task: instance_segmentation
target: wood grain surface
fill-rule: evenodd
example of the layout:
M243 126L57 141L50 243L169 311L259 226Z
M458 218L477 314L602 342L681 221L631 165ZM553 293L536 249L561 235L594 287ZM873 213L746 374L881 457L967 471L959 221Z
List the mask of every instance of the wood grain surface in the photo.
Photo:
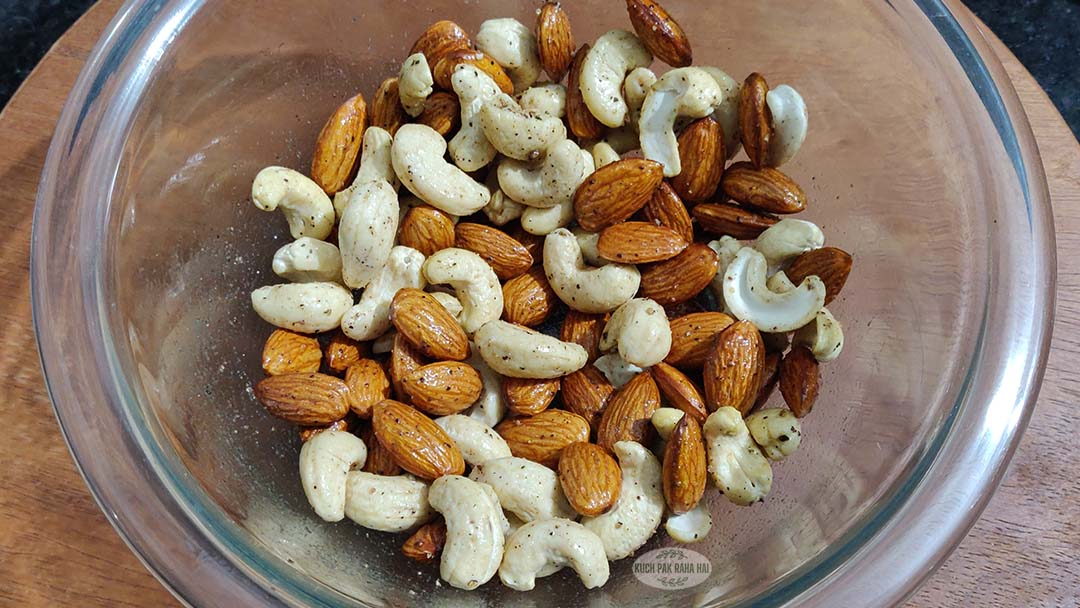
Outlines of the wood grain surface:
M34 201L40 172L58 113L87 55L121 1L102 0L57 43L0 115L0 170L5 188L0 224L6 237L0 241L0 316L2 320L0 362L4 381L0 390L0 423L9 433L0 448L0 606L71 607L179 606L129 551L92 499L65 446L44 389L31 325L28 252ZM1013 56L994 39L993 43L1015 83L1033 125L1049 179L1057 229L1059 260L1057 315L1053 347L1039 403L1005 481L968 537L909 603L913 607L1080 607L1080 465L1074 455L1078 428L1076 408L1080 392L1075 360L1080 354L1080 147L1041 89Z

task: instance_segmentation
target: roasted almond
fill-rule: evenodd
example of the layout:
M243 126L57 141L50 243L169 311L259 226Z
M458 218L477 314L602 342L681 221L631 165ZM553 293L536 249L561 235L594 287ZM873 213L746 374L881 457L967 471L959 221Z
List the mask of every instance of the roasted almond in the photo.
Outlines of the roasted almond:
M401 104L398 89L398 77L392 77L384 80L380 85L373 98L369 112L369 125L382 128L394 135L399 127L407 122L409 118Z
M664 306L671 306L692 299L708 286L717 273L720 258L713 250L703 243L693 243L676 257L649 265L641 269L641 281L640 292L643 297L650 298Z
M660 362L653 366L649 370L656 384L663 401L689 415L699 424L703 424L709 414L706 407L700 391L694 384L692 380L676 368L666 363Z
M573 442L564 449L558 465L559 480L565 496L573 509L583 516L594 517L607 512L617 501L621 492L621 469L612 456L600 446L585 442Z
M597 431L597 444L612 451L616 442L623 441L633 441L647 445L653 433L651 417L660 405L660 398L657 386L648 371L643 371L635 375L631 380L612 395L603 411Z
M671 320L669 325L672 333L672 344L665 362L678 368L696 370L701 368L719 333L736 321L732 317L724 313L710 311L688 314Z
M672 67L686 67L692 64L692 51L689 40L679 25L662 6L653 0L626 0L627 8L632 26L645 47L656 57Z
M349 407L359 418L370 419L372 406L391 396L391 387L390 382L383 368L377 361L370 359L364 359L354 364L347 369L345 375L345 382L349 389Z
M483 388L482 380L478 372L469 364L457 361L440 361L420 367L403 378L402 386L405 393L417 409L434 416L441 416L459 413L470 406L478 399Z
M264 345L262 356L262 367L265 373L272 376L291 373L310 373L319 371L322 358L322 352L317 339L311 336L284 329L276 329L270 335Z
M441 552L446 542L447 532L445 521L441 520L425 524L416 530L402 545L402 552L406 557L419 562L430 562L435 560Z
M560 378L544 379L529 379L504 377L502 381L502 390L508 408L513 414L521 416L530 416L535 415L547 409L554 399L559 390L561 383Z
M408 375L425 364L423 353L404 336L395 332L389 357L388 370L394 391L398 399L407 399L403 386L403 380Z
M564 448L573 442L588 441L590 430L586 419L569 411L548 409L534 416L513 418L505 420L495 427L496 432L505 440L514 456L531 460L550 467L555 467Z
M356 172L362 141L363 133L367 125L367 109L365 100L360 93L345 102L330 116L317 137L311 165L311 177L325 192L332 195L345 188L351 181Z
M723 130L718 122L709 116L691 122L678 137L678 149L683 171L671 179L673 187L683 200L696 203L710 199L716 192L719 185L726 161Z
M810 413L818 395L820 382L819 369L819 364L811 351L803 346L796 346L785 355L780 365L779 380L780 391L790 410L800 419Z
M582 140L592 140L600 138L604 133L605 127L595 117L586 105L581 92L579 80L585 57L590 49L590 45L584 44L575 53L568 73L567 88L566 111L567 123L572 134Z
M325 349L325 360L329 369L340 374L346 371L349 367L367 356L369 351L367 345L356 341L348 337L341 330L337 330L330 339Z
M762 367L762 382L753 406L752 410L756 410L765 406L776 388L779 378L780 364L782 356L780 352L767 352Z
M750 163L740 162L732 165L726 170L721 181L724 194L739 203L752 206L770 213L787 214L797 213L805 210L807 202L806 196L801 187L785 174L774 168L755 169Z
M682 416L668 440L663 457L662 474L663 494L670 510L676 514L686 513L694 508L702 498L706 487L706 454L699 423L691 416Z
M663 181L642 209L643 213L647 220L660 226L664 226L676 231L687 243L694 241L694 231L692 222L689 212L677 193L668 182Z
M327 430L346 431L350 430L350 418L346 417L336 421L326 426L303 426L299 427L298 432L300 438L303 443L307 441L317 434Z
M429 64L429 69L433 70L440 59L452 52L460 50L469 50L473 44L466 32L454 22L447 20L441 20L429 26L414 43L408 54L423 53Z
M769 89L767 82L761 74L755 72L747 75L739 94L738 119L741 142L754 167L764 167L767 159L772 133L772 116L765 99Z
M712 411L724 406L734 407L745 415L753 405L761 385L761 377L765 353L760 333L754 325L746 321L739 321L729 326L720 333L704 364L703 373L706 406Z
M491 57L478 50L472 49L459 49L446 54L435 65L432 71L434 80L437 86L446 90L452 90L452 75L457 66L464 64L472 65L492 78L501 91L509 95L513 95L513 83L503 68Z
M518 276L533 266L533 258L523 245L497 228L469 222L459 222L456 227L456 247L474 252L490 265L500 280L505 280Z
M456 445L446 432L429 418L412 407L393 400L386 400L375 406L373 412L372 423L377 439L402 469L423 479L432 480L444 475L461 475L464 471L464 460Z
M825 247L804 253L795 259L785 271L789 279L797 285L810 276L819 276L826 288L825 304L829 304L842 290L853 266L852 256L844 250L833 247Z
M588 420L590 427L594 429L598 428L602 414L609 400L615 389L599 369L591 364L562 378L562 400L566 408Z
M338 378L320 373L292 373L266 377L258 382L254 388L254 395L267 409L272 415L300 425L309 426L323 426L328 425L344 417L349 411L349 389L345 382Z
M449 140L451 135L460 125L460 105L456 95L446 91L438 91L431 94L426 100L422 113L416 118L416 122L428 126Z
M689 243L674 230L648 222L623 222L606 228L601 232L597 244L597 251L602 258L615 262L631 264L654 262L670 259L685 250Z
M580 226L587 231L596 232L627 219L646 204L663 180L663 165L655 161L639 158L627 158L608 164L592 173L578 188L574 196L575 215Z
M542 323L558 305L559 299L547 280L543 267L535 266L527 272L507 281L503 286L503 296L504 302L503 319L509 322L529 327L534 327Z
M394 460L392 455L378 440L371 425L367 425L359 434L367 449L367 456L362 471L378 475L401 475L401 469Z
M692 211L694 217L704 231L721 236L728 235L740 240L747 240L756 238L768 228L779 221L777 217L741 207L737 205L726 203L708 203L695 206Z
M405 337L425 356L438 360L463 360L469 357L469 348L468 337L460 325L435 297L419 289L411 288L403 288L396 293L390 305L390 319L399 334Z
M570 309L566 314L560 332L560 339L565 342L579 344L588 352L588 362L593 362L599 355L599 343L609 315L603 313L599 314L584 313Z
M427 205L418 205L407 212L402 220L398 234L398 244L415 249L426 256L430 256L436 252L454 246L455 234L455 228L452 218L442 211Z
M546 2L538 12L535 33L540 63L552 82L560 82L572 63L575 46L569 20L566 13L559 2Z

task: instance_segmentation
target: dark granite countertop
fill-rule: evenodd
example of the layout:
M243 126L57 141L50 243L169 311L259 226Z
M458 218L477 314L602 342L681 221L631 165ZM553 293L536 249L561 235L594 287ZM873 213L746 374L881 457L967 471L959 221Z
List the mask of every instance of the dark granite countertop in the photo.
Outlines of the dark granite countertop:
M1046 90L1074 132L1080 137L1080 0L967 0L967 4L1006 44ZM0 107L6 102L57 38L92 4L94 0L0 0Z

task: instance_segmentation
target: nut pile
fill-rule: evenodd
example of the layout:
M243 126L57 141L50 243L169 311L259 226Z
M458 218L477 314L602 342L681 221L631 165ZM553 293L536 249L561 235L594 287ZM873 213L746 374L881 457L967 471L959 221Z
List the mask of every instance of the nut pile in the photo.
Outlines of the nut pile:
M675 542L701 541L713 525L703 499L710 485L738 506L762 501L773 485L772 464L793 454L801 440L800 419L810 413L819 391L819 364L837 358L844 344L841 326L825 306L839 294L852 267L850 254L829 246L816 224L788 217L808 208L807 197L796 181L777 169L796 155L807 133L807 110L799 92L751 73L741 84L716 67L693 67L690 43L676 21L653 0L626 0L634 32L617 29L575 49L568 15L557 2L542 5L533 30L513 19L486 20L473 38L450 20L434 23L419 37L397 75L384 81L369 102L359 93L336 109L317 138L309 176L284 167L267 167L254 178L252 201L263 211L283 210L294 240L274 254L273 271L287 281L253 291L253 309L276 328L263 346L264 377L253 391L270 413L301 427L300 478L310 504L324 521L351 520L374 531L411 532L401 551L419 562L441 558L441 577L456 588L474 589L497 575L511 589L532 590L536 579L570 565L590 589L607 582L610 562L634 554L663 524ZM764 407L777 384L788 409ZM649 68L656 58L672 68L659 76ZM748 161L731 162L742 148Z

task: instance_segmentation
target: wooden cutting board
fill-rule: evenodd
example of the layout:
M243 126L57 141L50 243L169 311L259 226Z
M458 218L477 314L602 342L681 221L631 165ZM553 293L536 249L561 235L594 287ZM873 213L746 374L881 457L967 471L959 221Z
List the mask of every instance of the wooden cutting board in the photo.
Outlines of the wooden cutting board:
M88 53L121 1L101 0L55 45L0 115L0 172L5 187L0 224L6 237L0 241L0 344L0 369L5 380L0 388L0 427L10 431L0 448L0 606L105 608L179 605L126 547L92 499L63 442L42 381L31 322L28 255L33 208L41 168L59 111ZM1057 227L1059 255L1059 290L1053 347L1039 403L1003 485L965 541L910 602L911 607L982 606L994 608L1080 606L1080 456L1075 447L1080 428L1076 409L1080 388L1075 362L1080 355L1080 146L1039 86L1006 48L988 34L1014 82L1033 125L1049 180Z

